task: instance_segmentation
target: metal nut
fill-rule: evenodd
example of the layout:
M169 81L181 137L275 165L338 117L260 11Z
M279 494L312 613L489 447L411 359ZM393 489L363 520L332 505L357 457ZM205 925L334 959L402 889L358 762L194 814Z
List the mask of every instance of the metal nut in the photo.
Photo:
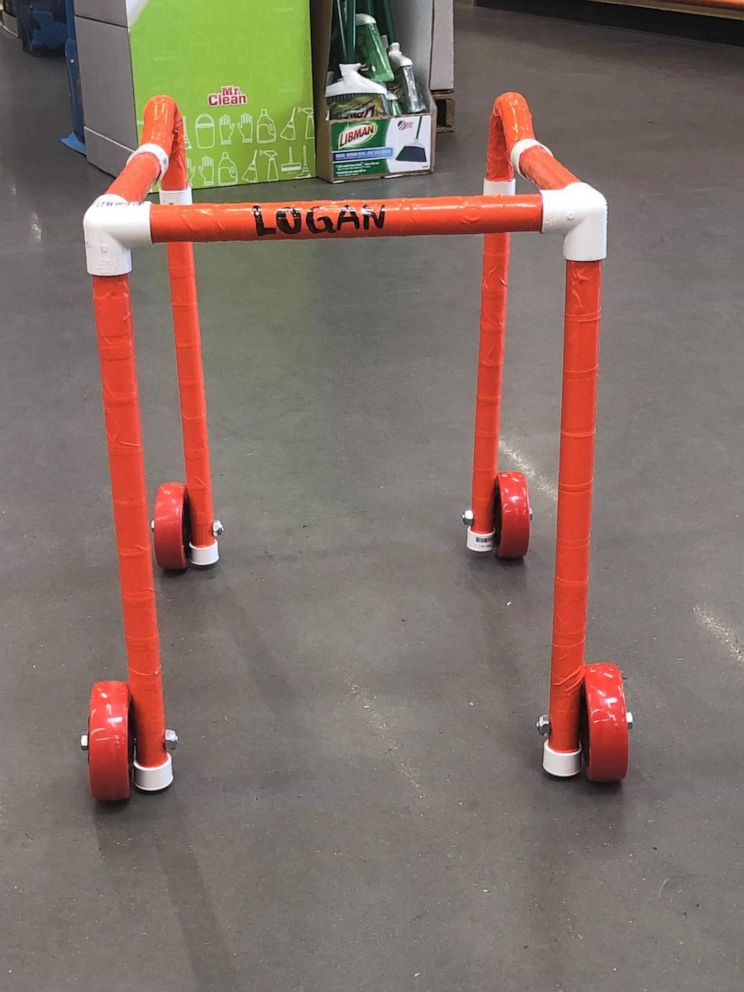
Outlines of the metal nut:
M462 512L461 518L463 524L467 527L471 527L474 521L474 514L472 509L468 508Z
M634 720L632 711L626 711L626 718L627 726L629 730L633 728Z
M536 727L540 736L548 736L550 732L550 723L548 715L541 715L536 722Z
M81 750L85 752L88 751L89 743L88 734L82 734L80 738L80 744Z
M175 750L178 744L178 735L173 729L166 729L165 734L165 745L166 749L171 751Z
M219 538L224 532L224 526L220 520L215 520L213 524L213 534L215 538Z

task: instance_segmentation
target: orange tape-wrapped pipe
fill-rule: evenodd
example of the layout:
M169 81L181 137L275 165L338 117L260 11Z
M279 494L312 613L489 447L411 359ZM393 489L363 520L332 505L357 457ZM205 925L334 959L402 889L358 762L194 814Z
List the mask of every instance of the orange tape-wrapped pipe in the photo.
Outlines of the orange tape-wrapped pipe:
M100 361L119 564L122 607L128 667L128 682L132 701L136 741L137 763L142 769L161 768L168 759L165 747L165 718L149 521L134 345L134 331L127 275L93 276L93 292ZM142 201L160 177L165 188L184 188L188 182L181 115L171 97L152 97L145 109L142 144L157 147L135 153L107 191L133 203ZM178 318L185 327L184 336L194 331L190 317ZM168 156L169 165L162 177L163 155Z
M497 98L493 107L489 137L489 150L488 154L489 170L503 171L504 159L510 160L513 149L520 142L535 138L530 110L524 97L517 93L508 92ZM561 189L578 179L544 148L536 144L523 152L520 159L520 172L539 189Z
M215 540L213 532L214 516L208 440L206 403L193 247L190 243L168 244L167 249L177 364L186 484L188 494L192 544L196 547L207 547L213 545Z
M147 104L162 100L171 101L173 110L173 117L170 134L171 141L169 166L162 179L161 186L163 190L182 190L188 186L188 171L183 121L180 111L174 101L167 97L154 97ZM146 107L145 126L143 133L143 143L147 140L153 140L146 137L147 117L147 109Z
M577 750L581 689L584 673L589 567L600 318L602 262L568 262L566 272L565 328L556 560L550 694L550 747L555 751L571 752Z
M486 234L484 241L479 345L471 506L473 512L472 531L478 534L491 534L494 529L494 488L497 472L508 281L510 236L505 234Z
M485 235L484 244L473 466L471 503L473 514L471 529L476 534L485 535L493 533L494 484L497 476L508 285L510 238L508 232ZM495 101L490 120L487 160L486 183L509 183L514 177L511 153L516 143L535 139L529 106L519 93L505 93ZM578 180L540 145L525 148L520 158L520 171L540 189L558 189Z
M131 307L128 276L93 277L93 295L100 362L114 514L118 552L123 619L129 672L129 683L135 718L138 764L147 767L161 766L166 760L164 710L150 532L135 356L134 329Z
M132 158L107 190L108 194L120 196L130 202L141 202L159 177L160 171L160 164L156 156L149 152L142 152Z
M159 146L169 157L169 166L162 178L162 184L164 189L182 189L188 184L187 167L184 142L182 118L174 100L166 96L155 96L148 101L145 108L141 145L151 144ZM143 151L134 154L120 174L109 187L108 194L121 196L129 202L141 202L147 195L160 176L160 162L154 153Z
M478 361L471 506L473 513L472 530L478 534L491 534L494 528L493 513L494 485L497 473L508 282L510 236L508 232L485 234L483 253ZM514 175L500 114L495 103L490 120L487 156L486 183L511 183Z
M188 242L285 240L290 239L440 235L460 235L510 231L540 231L542 223L542 201L539 195L524 196L462 197L327 202L197 205L153 205L151 212L151 232L153 242L183 241Z

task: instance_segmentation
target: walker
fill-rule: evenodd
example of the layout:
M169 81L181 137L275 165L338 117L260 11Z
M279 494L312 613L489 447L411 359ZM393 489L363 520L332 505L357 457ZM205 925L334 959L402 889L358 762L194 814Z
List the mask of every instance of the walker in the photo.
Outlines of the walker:
M464 197L193 205L188 181L182 118L173 99L156 96L146 106L143 140L107 192L93 203L83 219L88 271L91 275L101 370L129 680L96 683L91 690L87 732L80 741L88 759L91 795L111 802L129 797L132 780L137 789L153 793L167 788L173 780L171 753L178 736L166 728L151 544L159 567L171 570L217 565L222 524L214 516L193 247L193 242L286 240L429 235L485 235L471 507L463 513L469 550L508 559L521 559L528 550L531 514L527 484L522 473L497 469L510 232L539 232L560 234L566 265L563 379L557 532L549 712L536 722L544 738L543 767L553 777L571 777L583 770L595 782L619 781L626 776L631 713L627 712L620 669L609 662L585 664L585 657L602 263L606 255L607 205L603 195L568 172L534 136L529 109L521 95L507 92L495 101L490 122L487 171L482 195ZM148 510L129 282L132 248L167 242L186 481L163 483L157 493L152 521ZM516 196L514 171L537 186L538 193ZM156 181L161 180L160 205L144 201Z

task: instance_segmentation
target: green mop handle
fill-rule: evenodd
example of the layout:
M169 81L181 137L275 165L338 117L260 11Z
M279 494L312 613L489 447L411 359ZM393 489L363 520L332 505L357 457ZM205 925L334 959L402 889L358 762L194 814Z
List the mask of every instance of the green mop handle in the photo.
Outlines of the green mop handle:
M379 25L384 25L384 31L381 30L387 37L389 45L398 41L390 0L375 0L377 15L376 19Z
M334 13L337 24L338 38L341 51L341 62L348 65L348 56L344 20L342 5L342 0L335 0Z
M356 24L357 0L347 0L346 5L346 57L352 60L356 60Z

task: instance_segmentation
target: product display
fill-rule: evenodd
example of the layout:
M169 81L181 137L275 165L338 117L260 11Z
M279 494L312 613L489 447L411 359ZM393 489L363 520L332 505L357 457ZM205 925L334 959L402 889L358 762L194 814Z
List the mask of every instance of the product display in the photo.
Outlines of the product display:
M320 68L328 64L321 96L316 82L316 101L325 101L326 114L318 107L318 118L322 123L318 145L319 173L331 181L427 171L432 168L434 123L432 99L419 80L427 80L431 55L432 0L413 0L405 5L405 24L420 55L416 60L404 54L393 17L393 0L316 0L312 6L316 80L320 78ZM327 47L320 42L326 38Z
M607 205L602 195L567 171L534 137L529 109L519 94L504 94L493 106L488 148L488 166L482 196L326 202L192 204L183 139L185 124L173 100L162 96L147 102L142 144L108 192L92 205L84 220L87 264L93 283L129 673L129 682L101 682L92 687L85 742L92 795L101 800L126 799L132 779L141 791L162 791L174 780L170 752L178 737L166 727L150 539L160 567L171 570L217 565L223 528L214 511L193 250L193 242L286 240L392 236L485 234L471 509L464 512L469 550L519 560L528 551L531 513L527 483L522 473L498 471L498 454L510 230L560 234L566 261L565 336L558 500L558 521L549 714L537 721L546 738L542 766L554 777L576 776L583 765L591 781L618 781L627 773L630 716L626 710L621 673L613 663L585 665L584 646L586 633L602 263L606 253ZM132 247L148 243L167 243L181 412L185 482L166 482L158 490L150 533L129 279ZM514 169L537 185L538 194L515 195ZM161 177L160 205L141 202ZM409 155L419 146L410 140L400 152Z

